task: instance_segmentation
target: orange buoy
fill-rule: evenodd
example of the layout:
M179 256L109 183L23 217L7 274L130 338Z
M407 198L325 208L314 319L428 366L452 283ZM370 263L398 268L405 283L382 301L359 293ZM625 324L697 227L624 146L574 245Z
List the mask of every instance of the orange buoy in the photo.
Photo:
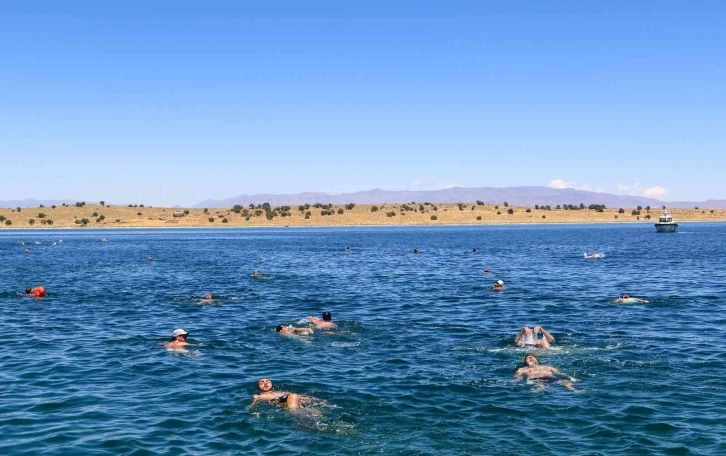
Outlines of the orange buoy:
M39 298L37 297L42 297L46 296L46 292L44 287L42 286L38 286L33 289L33 293L34 297Z

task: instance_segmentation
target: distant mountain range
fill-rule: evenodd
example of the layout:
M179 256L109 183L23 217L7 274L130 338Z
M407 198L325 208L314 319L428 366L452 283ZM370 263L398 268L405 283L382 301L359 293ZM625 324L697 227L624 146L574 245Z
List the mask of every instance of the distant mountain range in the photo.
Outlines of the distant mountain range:
M456 203L460 202L471 203L477 201L492 204L500 204L506 201L511 205L520 206L549 205L553 206L567 204L602 204L609 208L633 208L639 206L682 208L700 207L717 209L726 207L726 200L710 200L699 202L667 202L651 198L626 195L618 195L570 189L558 189L540 186L527 187L487 187L475 188L455 187L441 190L421 191L387 191L378 189L353 193L334 194L320 193L278 194L256 194L252 195L242 194L225 200L206 200L193 207L224 208L238 205L261 204L267 202L274 206L322 203L327 204L368 204L425 202L438 203Z
M726 208L726 199L691 202L668 202L650 198L626 195L618 195L570 189L558 189L540 186L528 186L526 187L485 187L475 188L455 187L441 190L419 191L387 191L378 189L360 192L336 194L305 192L296 194L242 194L228 199L218 200L206 200L194 206L201 208L229 208L237 204L242 205L269 203L274 206L322 203L327 204L369 204L425 202L438 203L472 203L476 201L492 204L500 204L506 201L509 205L531 207L538 205L548 205L553 206L567 204L603 204L609 208L633 208L639 206L651 206L656 208L664 205L671 208L703 208L722 209ZM14 208L19 207L25 208L66 204L75 204L75 200L48 200L26 199L0 201L0 207Z
M27 199L22 200L10 200L0 201L0 207L14 208L18 207L25 208L39 207L41 204L48 207L53 205L60 206L64 203L67 204L75 204L75 201L67 200L47 200Z

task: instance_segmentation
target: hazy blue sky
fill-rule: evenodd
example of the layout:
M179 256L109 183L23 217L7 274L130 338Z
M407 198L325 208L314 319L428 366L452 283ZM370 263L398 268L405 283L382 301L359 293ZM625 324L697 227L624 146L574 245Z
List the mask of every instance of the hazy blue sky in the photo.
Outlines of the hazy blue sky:
M342 192L373 189L433 189L454 186L554 185L651 196L667 200L726 198L726 2L617 1L597 2L487 1L283 2L155 2L105 1L0 2L0 199L62 198L186 206L208 198L227 198L241 193Z

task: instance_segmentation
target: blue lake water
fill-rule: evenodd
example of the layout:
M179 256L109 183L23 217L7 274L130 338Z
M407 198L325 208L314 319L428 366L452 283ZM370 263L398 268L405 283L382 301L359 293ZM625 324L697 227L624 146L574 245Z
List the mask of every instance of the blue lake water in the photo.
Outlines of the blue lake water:
M368 455L379 454L726 454L726 224L683 224L678 234L657 234L651 225L610 225L201 230L68 230L0 231L0 325L0 455L291 454ZM512 380L528 350L514 346L513 337L524 325L545 326L557 339L552 350L533 350L543 364L552 365L577 380L575 394L554 383L545 387ZM269 376L278 387L324 400L299 414L266 404L247 409L258 378ZM330 311L340 328L334 333L320 332L306 339L279 336L274 326ZM162 347L176 327L188 330L195 346L176 352ZM42 283L51 296L41 300L18 296L16 292ZM618 305L612 301L622 292L650 300L650 304ZM605 251L605 259L583 260L582 252ZM215 305L199 305L205 291L216 295ZM499 294L489 288L499 278L508 289ZM258 281L248 276L255 268L270 276Z

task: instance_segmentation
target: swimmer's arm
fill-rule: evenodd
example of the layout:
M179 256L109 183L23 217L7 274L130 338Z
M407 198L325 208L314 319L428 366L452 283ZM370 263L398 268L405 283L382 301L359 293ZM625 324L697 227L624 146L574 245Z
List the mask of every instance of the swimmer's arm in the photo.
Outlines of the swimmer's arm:
M520 368L515 372L514 376L515 380L521 380L523 375L524 371L525 368Z
M259 402L261 401L260 396L258 395L253 395L253 398L251 402L248 406L247 408L251 408Z
M539 327L540 330L545 337L549 342L553 342L555 339L547 330L541 327Z

